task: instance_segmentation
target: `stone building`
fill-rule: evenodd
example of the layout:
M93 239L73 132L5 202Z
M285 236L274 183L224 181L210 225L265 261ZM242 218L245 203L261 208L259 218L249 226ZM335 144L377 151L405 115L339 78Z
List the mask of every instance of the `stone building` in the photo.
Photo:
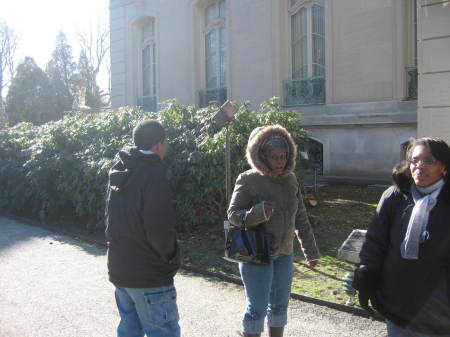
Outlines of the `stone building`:
M450 1L426 0L418 0L418 56L419 88L418 101L419 105L418 114L418 135L438 137L444 139L450 145Z
M415 0L169 0L110 0L112 100L113 107L138 104L146 109L157 109L157 103L174 97L184 104L205 105L212 101L222 102L227 99L235 101L249 100L255 105L274 96L278 96L284 107L301 111L303 115L301 123L309 131L311 139L308 150L324 176L331 180L376 181L389 182L392 167L401 160L406 142L417 135L417 46L416 29L417 13ZM422 109L424 117L430 107L425 101ZM438 110L433 110L438 124Z

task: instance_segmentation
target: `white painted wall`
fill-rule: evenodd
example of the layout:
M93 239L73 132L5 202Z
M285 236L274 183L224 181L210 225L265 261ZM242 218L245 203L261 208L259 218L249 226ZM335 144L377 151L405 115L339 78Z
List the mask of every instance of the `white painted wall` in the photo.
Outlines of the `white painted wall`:
M443 138L450 145L450 1L440 1L418 0L418 50L419 60L418 64L419 80L418 102L419 106L418 119L418 133L420 137L427 136Z
M361 178L388 178L393 165L400 157L400 144L416 134L416 103L400 104L405 96L405 67L411 63L411 33L407 26L409 0L325 0L326 28L327 106L296 107L301 111L306 111L312 123L304 125L327 145L325 155L327 162L325 171L326 175L357 176ZM157 89L158 101L176 98L183 104L198 104L198 90L205 87L203 24L203 10L212 0L111 0L111 39L112 103L115 108L126 105L135 105L140 92L140 75L136 50L136 38L133 24L145 15L156 19L157 64ZM250 100L255 106L273 96L282 97L282 81L291 77L290 23L289 0L227 0L228 56L228 97L235 101ZM426 96L422 94L422 105L438 102L448 106L431 112L422 113L419 117L423 128L434 128L450 115L449 95L444 95L449 74L433 75L432 80L422 75L422 87L428 88ZM433 52L424 57L420 68L446 69L450 58L440 57ZM437 21L436 28L428 28L427 17L422 18L421 36L434 36L434 29L449 31L441 13L432 12ZM422 44L441 53L448 53L448 43L433 40ZM341 115L359 120L354 125L346 123ZM363 116L377 110L379 106L383 106L373 119ZM447 132L446 126L441 126L440 133Z
M272 0L248 0L246 1L230 1L230 13L231 15L229 27L231 39L229 42L230 58L230 95L232 99L237 101L250 100L256 103L262 102L274 95L273 84L273 69L272 65L274 48L272 31L273 27L272 22Z
M362 0L358 1L350 0L339 0L339 3L333 6L333 15L334 19L332 33L333 42L332 63L333 80L332 84L333 96L333 103L387 100L394 98L394 55L396 51L393 45L394 41L395 17L393 1L389 0Z
M405 6L398 5L407 0L338 0L326 0L327 22L327 65L328 103L378 101L402 99L404 70L404 39L408 38L403 28ZM133 54L133 36L132 23L140 17L147 15L156 17L158 64L158 99L178 98L182 103L197 103L197 90L204 87L204 49L202 35L202 6L210 1L179 0L175 1L159 0L111 0L111 44L113 107L134 103L138 89L136 75L131 74L136 58ZM229 97L236 101L249 100L256 104L273 96L282 96L281 80L290 78L290 19L287 0L253 0L239 1L231 0L227 2L228 12L228 27Z
M329 177L336 177L345 178L349 180L377 180L385 182L390 182L390 173L393 167L401 161L401 144L408 141L410 137L416 133L416 127L408 125L399 125L395 128L388 128L376 125L365 125L361 127L347 125L339 128L333 127L314 127L308 128L311 136L323 142L325 153L328 153L324 157L324 174Z

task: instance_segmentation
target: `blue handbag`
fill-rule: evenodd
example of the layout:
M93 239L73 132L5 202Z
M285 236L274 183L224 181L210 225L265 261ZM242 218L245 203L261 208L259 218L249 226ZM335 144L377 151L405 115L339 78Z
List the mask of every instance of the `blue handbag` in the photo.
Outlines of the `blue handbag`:
M257 264L269 264L271 255L273 234L265 232L255 229L248 229L230 226L227 220L224 226L225 238L225 246L224 259L233 262L247 262Z

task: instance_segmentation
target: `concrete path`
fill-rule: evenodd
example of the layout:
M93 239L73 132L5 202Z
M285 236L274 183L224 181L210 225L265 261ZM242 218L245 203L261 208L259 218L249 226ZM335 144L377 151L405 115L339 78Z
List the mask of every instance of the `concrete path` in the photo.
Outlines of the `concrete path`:
M92 337L115 336L115 329L119 319L114 302L113 287L107 279L105 250L67 237L0 217L0 337ZM187 272L180 272L176 278L176 283L181 321L182 336L187 337L213 336L222 337L236 337L245 301L242 287ZM285 337L309 337L380 337L385 336L384 324L315 305L292 300L290 305L289 322Z

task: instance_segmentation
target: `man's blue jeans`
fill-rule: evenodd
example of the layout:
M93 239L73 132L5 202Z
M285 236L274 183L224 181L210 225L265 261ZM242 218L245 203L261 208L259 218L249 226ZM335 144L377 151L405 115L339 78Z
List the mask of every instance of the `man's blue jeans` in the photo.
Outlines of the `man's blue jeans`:
M387 321L387 329L388 337L440 337L437 335L433 335L425 334L413 331L408 328L403 328L394 324L394 323L388 320Z
M126 288L116 287L115 294L116 301L121 320L117 329L117 337L142 337L145 335L153 337L180 337L179 316L176 301L176 291L174 285L157 288Z
M243 326L243 332L250 334L261 333L264 329L264 321L266 314L268 318L268 325L272 327L281 327L287 325L287 313L288 305L291 289L293 270L293 254L271 257L270 264L264 265L260 265L248 263L240 263L239 267L242 279L244 284L247 301L247 308L242 322Z

